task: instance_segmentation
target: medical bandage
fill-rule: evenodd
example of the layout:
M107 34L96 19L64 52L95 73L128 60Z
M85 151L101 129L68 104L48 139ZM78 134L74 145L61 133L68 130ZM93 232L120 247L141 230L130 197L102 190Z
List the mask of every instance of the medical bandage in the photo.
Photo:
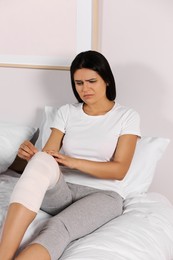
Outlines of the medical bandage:
M24 171L16 185L13 191L10 201L10 203L19 203L21 204L32 211L37 212L39 210L46 191L54 187L58 180L60 175L60 169L58 164L52 156L44 152L38 152L31 158L26 167Z

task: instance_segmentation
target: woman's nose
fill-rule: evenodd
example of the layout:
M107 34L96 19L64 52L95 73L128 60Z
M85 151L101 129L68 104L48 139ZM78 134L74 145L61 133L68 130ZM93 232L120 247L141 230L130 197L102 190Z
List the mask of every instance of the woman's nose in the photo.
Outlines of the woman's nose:
M83 91L84 91L88 90L89 86L88 82L84 82L83 87Z

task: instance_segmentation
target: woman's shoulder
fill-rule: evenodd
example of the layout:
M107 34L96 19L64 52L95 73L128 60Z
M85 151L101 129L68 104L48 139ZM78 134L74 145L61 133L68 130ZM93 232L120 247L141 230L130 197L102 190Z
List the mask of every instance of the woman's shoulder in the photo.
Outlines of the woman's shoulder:
M61 106L57 109L59 113L68 114L72 113L81 109L82 104L80 103L67 103L69 104L65 104Z
M119 115L122 119L133 118L140 120L138 119L140 119L140 115L139 114L135 109L135 108L128 106L122 105L118 103L116 105L115 113L119 114Z
M117 109L120 113L124 114L127 113L131 113L129 114L133 113L137 113L138 115L138 113L135 109L135 108L129 106L121 105L120 103L116 103L116 111Z
M69 103L62 105L58 108L61 110L71 110L75 109L76 110L81 108L82 104L80 103Z

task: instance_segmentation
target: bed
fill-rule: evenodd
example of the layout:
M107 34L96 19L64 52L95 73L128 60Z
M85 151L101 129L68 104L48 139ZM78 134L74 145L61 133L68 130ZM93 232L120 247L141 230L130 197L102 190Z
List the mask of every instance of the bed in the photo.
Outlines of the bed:
M139 140L131 166L126 176L121 183L126 194L126 198L124 202L123 215L107 223L92 233L71 243L66 249L59 260L154 260L173 260L173 206L166 197L158 193L149 192L148 189L153 179L157 163L161 158L169 143L168 138L156 137L148 137L144 136ZM46 106L44 110L43 122L40 126L39 137L36 128L6 123L0 123L0 219L0 228L2 231L2 224L6 213L11 192L25 166L24 162L20 165L16 156L18 147L23 140L30 139L36 141L36 146L40 149L44 144L50 132L49 127L51 121L56 110L54 107ZM29 227L22 241L20 248L21 249L36 235L50 216L41 209L33 222ZM36 133L38 138L35 139Z

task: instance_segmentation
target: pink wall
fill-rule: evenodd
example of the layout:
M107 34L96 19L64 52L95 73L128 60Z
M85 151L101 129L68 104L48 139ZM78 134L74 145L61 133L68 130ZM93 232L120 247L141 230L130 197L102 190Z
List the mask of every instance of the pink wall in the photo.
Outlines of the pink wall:
M142 128L143 135L168 137L173 140L173 115L172 117L173 105L172 99L173 95L173 80L172 76L173 60L173 54L172 50L173 42L172 28L173 20L173 2L169 0L99 0L99 49L109 60L115 75L117 85L118 99L120 103L134 107L141 114ZM70 85L69 72L65 71L37 70L29 69L0 68L0 120L10 120L20 122L27 124L38 125L41 118L41 111L45 105L61 105L61 104L74 101ZM173 144L171 142L165 154L159 163L156 172L155 178L152 185L151 190L161 192L173 202L172 184L173 180L172 173L173 163L172 165ZM48 19L46 19L39 28L42 33L47 26ZM34 24L31 18L29 26L34 27ZM7 3L12 3L8 1L2 1L0 5ZM56 24L57 28L62 28L62 25Z
M77 0L67 1L69 0L36 0L38 1L31 0L27 1L17 0L11 1L0 1L0 30L1 34L0 47L0 54L13 55L25 55L48 56L53 56L55 57L59 55L62 57L67 56L73 57L75 53L76 39L76 4Z
M42 117L43 109L45 105L59 106L69 102L75 102L71 88L70 81L69 72L65 71L49 70L29 69L11 68L0 68L0 120L7 121L11 121L35 126L39 126L40 121Z

